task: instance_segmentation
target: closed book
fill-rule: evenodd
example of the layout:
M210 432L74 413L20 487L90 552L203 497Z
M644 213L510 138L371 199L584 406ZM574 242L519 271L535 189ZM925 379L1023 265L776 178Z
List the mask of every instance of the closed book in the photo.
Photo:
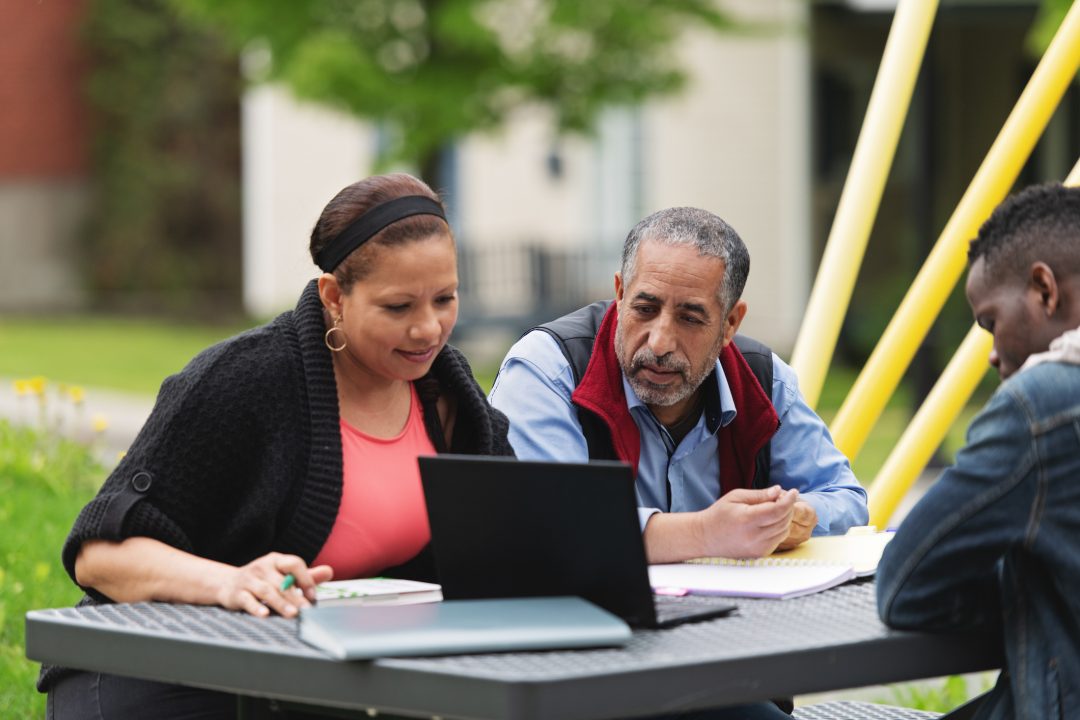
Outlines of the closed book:
M440 585L432 583L401 579L376 577L321 583L316 588L316 603L322 606L343 605L399 605L437 602L443 599Z
M631 638L631 631L622 619L578 597L553 597L446 601L438 603L397 606L350 606L312 607L302 610L299 622L299 639L336 658L347 660L502 651L515 651L624 645Z

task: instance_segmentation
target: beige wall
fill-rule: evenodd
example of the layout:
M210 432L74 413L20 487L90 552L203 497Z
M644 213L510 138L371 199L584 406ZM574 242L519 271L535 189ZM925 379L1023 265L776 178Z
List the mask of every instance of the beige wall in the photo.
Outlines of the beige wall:
M802 317L812 271L809 265L810 232L809 223L809 49L805 30L807 5L799 0L749 0L724 4L743 20L774 24L770 31L720 36L698 32L689 34L683 46L684 65L694 69L685 92L676 99L648 105L645 126L647 212L674 205L697 205L724 217L739 233L751 253L751 271L744 296L750 308L742 330L771 345L783 355L789 352Z
M591 142L581 137L557 138L550 112L537 106L523 107L502 131L485 135L473 135L458 145L458 193L447 198L458 220L457 231L462 244L476 250L486 261L480 269L479 296L469 299L481 306L469 308L473 312L515 313L525 311L528 298L520 291L531 269L524 265L525 256L504 251L524 244L566 249L593 241L588 223L594 196ZM560 156L561 174L553 177L548 168L552 151Z
M374 156L374 138L370 127L338 112L293 99L285 89L263 84L248 91L243 101L243 165L244 241L243 298L247 311L263 317L293 306L304 284L319 273L308 253L309 235L323 207L339 190L369 173Z

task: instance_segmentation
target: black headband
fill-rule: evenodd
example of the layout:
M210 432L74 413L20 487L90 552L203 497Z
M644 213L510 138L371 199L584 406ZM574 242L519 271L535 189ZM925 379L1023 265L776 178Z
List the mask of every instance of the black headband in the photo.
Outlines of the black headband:
M425 196L414 195L397 198L376 206L363 214L351 223L316 254L316 265L325 272L331 272L351 253L387 226L402 219L416 215L433 215L446 220L442 206L434 200Z

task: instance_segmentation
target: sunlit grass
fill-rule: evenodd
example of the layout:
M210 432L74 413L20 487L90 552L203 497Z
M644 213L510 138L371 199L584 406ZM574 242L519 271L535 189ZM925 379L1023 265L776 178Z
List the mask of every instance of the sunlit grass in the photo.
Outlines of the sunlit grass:
M71 606L82 594L66 575L60 563L60 548L79 510L90 499L103 478L104 471L93 458L89 448L26 428L17 428L0 419L0 595L0 718L44 717L44 697L34 690L39 665L26 659L24 645L24 614L31 609Z
M91 316L64 318L0 318L0 376L15 377L42 375L59 382L154 395L165 377L180 370L194 355L212 344L246 328L239 326L178 325L162 321L108 318Z

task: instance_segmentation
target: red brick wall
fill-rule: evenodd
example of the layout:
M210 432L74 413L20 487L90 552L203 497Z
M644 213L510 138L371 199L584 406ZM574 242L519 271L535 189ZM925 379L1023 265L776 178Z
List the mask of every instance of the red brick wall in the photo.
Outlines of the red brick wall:
M81 177L86 174L89 132L87 109L81 92L87 64L80 46L80 24L86 5L85 0L0 0L0 181L36 178L44 179Z

